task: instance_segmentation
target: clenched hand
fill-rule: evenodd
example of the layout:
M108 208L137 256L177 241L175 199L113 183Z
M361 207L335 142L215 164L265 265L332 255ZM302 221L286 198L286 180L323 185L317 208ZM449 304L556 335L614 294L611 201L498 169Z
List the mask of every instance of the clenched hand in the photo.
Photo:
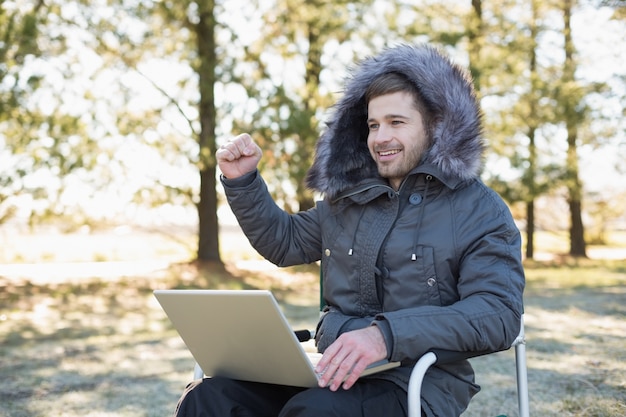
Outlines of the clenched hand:
M227 142L218 149L216 153L216 157L219 168L225 177L233 179L244 175L255 170L262 156L262 152L260 148L254 141L250 135L244 133Z

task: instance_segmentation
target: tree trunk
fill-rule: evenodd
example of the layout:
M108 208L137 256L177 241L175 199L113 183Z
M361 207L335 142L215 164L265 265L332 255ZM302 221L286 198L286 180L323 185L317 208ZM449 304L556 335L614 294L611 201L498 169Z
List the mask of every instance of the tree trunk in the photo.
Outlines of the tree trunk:
M582 204L579 198L578 200L570 200L569 205L571 216L570 241L570 255L577 257L586 257L586 243L584 237L584 226L582 220Z
M308 190L304 184L306 173L313 159L313 152L318 136L317 130L313 123L316 111L315 104L317 100L304 99L304 112L308 115L309 123L300 134L302 147L299 151L301 158L298 171L294 173L296 181L298 182L296 190L299 211L305 211L314 206L314 201L312 193ZM309 47L307 58L305 77L306 87L309 97L315 97L318 93L320 85L320 75L322 67L321 60L322 56L323 42L320 38L319 32L319 28L315 27L313 23L309 23L308 35Z
M216 168L215 154L216 150L215 128L216 124L216 112L214 100L215 70L216 63L215 36L214 0L198 1L198 20L194 27L196 31L198 58L199 62L198 71L200 96L199 111L200 124L199 149L200 194L197 206L199 222L197 260L202 261L210 261L222 263L219 250L219 233L217 213Z
M534 238L535 226L534 199L526 203L526 214L527 218L526 227L526 234L527 238L526 247L526 251L525 251L527 259L533 259L534 255Z
M584 236L584 227L582 219L582 186L579 179L578 156L577 157L578 115L576 109L578 103L571 102L573 97L569 97L569 101L566 108L567 145L568 143L566 167L566 180L569 196L568 200L570 212L570 255L577 257L586 257L586 246ZM571 0L564 0L564 39L565 55L564 72L563 77L565 82L575 84L575 76L574 47L571 32L571 17L572 7Z
M527 237L526 246L526 259L533 259L534 255L534 242L535 222L534 201L537 196L536 175L536 156L537 152L535 140L535 128L531 127L529 131L529 148L528 167L525 174L524 182L526 183L527 193L528 193L526 207L526 233ZM529 120L533 120L532 116Z
M526 259L533 259L534 255L535 213L534 203L537 196L537 149L535 140L538 122L538 116L536 112L538 100L538 85L539 76L537 73L537 44L538 30L537 23L539 19L538 14L538 4L536 0L531 1L532 15L530 25L530 62L529 66L530 72L530 91L529 95L530 107L530 113L528 119L528 136L529 140L528 165L525 175L524 181L527 189L526 218Z
M469 68L473 81L476 92L480 95L481 85L481 53L483 44L484 32L484 27L482 5L482 0L471 0L473 14L470 15L470 20L468 25L469 59Z

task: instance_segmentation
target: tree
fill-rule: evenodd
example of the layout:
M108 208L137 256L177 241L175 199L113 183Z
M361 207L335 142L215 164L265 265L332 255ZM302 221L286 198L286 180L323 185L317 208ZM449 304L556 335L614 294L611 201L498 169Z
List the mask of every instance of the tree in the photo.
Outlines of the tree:
M526 256L532 259L534 250L535 211L534 200L548 189L551 183L541 176L552 177L553 170L540 161L536 138L541 132L542 126L550 122L548 107L540 99L546 95L548 81L543 81L550 69L543 69L543 76L537 63L538 39L543 28L537 24L541 19L540 4L534 0L528 4L512 1L484 4L479 0L473 0L471 11L468 15L467 32L469 66L485 112L485 134L491 150L487 157L490 164L507 160L510 170L487 170L486 181L511 204L524 202L526 210ZM512 172L519 176L512 181Z
M154 9L165 19L165 23L181 30L188 29L190 35L188 39L183 40L183 45L188 42L190 65L196 73L199 97L197 104L198 108L199 130L192 129L198 145L197 166L199 173L199 193L195 199L198 215L198 238L197 261L222 263L219 247L219 228L217 214L216 166L215 153L217 149L216 140L216 111L214 90L217 82L216 75L218 64L216 37L217 23L215 15L216 7L214 0L198 0L172 3L157 3ZM193 126L193 121L188 122Z
M584 118L585 108L582 102L584 92L575 80L576 63L574 58L575 48L572 39L571 26L572 0L563 0L563 13L564 27L563 32L564 40L565 60L563 66L563 81L560 102L563 106L563 115L567 133L567 157L565 170L566 174L566 184L568 191L568 201L570 212L570 255L577 257L586 257L586 247L582 217L582 185L579 178L578 156L577 151L578 126Z
M216 81L216 72L217 60L215 34L216 28L216 22L214 14L215 6L214 0L200 0L196 3L198 9L196 22L189 22L195 33L198 56L197 72L199 79L200 101L199 105L200 131L198 140L200 156L199 160L200 180L200 192L198 206L199 227L198 254L198 260L205 261L221 262L219 250L219 240L217 210L216 167L215 153L217 149L216 140L216 113L214 92Z
M28 56L38 55L39 51L37 41L39 34L37 28L38 13L42 5L41 2L23 15L19 10L7 10L5 5L0 4L0 86L8 86L0 89L0 125L7 130L12 119L26 117L20 114L20 107L28 93L37 87L39 80L36 76L29 77L26 81L21 79L19 70ZM12 217L17 209L9 199L22 190L11 187L17 180L18 172L10 172L5 168L0 170L0 224ZM12 138L7 138L4 132L0 137L0 142L6 146L11 147ZM18 128L21 123L17 123L12 128Z
M147 151L156 151L160 158L182 171L188 172L194 170L199 177L197 187L192 183L177 181L155 172L136 194L136 201L141 204L147 203L154 206L179 202L183 205L195 204L198 221L198 242L196 256L198 261L221 264L217 211L218 203L216 185L216 159L217 111L215 101L215 91L220 60L216 35L219 26L216 17L217 6L213 0L170 2L128 2L121 0L111 6L120 11L114 16L124 16L127 21L134 21L136 26L116 22L114 18L96 25L100 40L95 47L99 54L106 57L108 67L122 66L124 72L140 74L163 99L140 108L125 109L117 112L117 124L120 128L120 134L137 142ZM159 71L152 74L146 73L155 66L170 67L183 74L175 76L175 87L167 86L156 80ZM133 33L122 28L134 27ZM129 87L131 96L134 85ZM164 127L164 120L170 125Z
M467 33L468 34L469 64L469 70L472 75L476 91L480 93L481 87L480 78L482 71L479 69L481 65L481 52L483 48L485 32L485 26L483 16L483 6L481 0L472 0L472 9L473 13L469 13Z
M527 92L521 96L521 100L515 107L524 125L528 140L526 156L521 158L522 166L524 167L521 182L523 189L521 197L526 207L526 245L525 252L526 258L530 259L534 258L535 228L536 230L535 202L537 198L548 192L559 172L558 168L540 164L539 153L537 138L541 133L541 127L553 121L551 117L552 113L546 105L542 104L549 95L549 81L541 73L538 62L538 56L540 48L538 39L544 28L538 23L543 21L546 5L536 0L530 0L530 15L528 23L528 48L526 49L528 56L528 67ZM545 68L543 73L549 73L551 69Z
M75 189L81 186L101 164L102 158L97 151L97 144L88 137L88 119L69 103L80 99L72 88L64 88L72 76L71 66L77 65L77 58L67 46L69 34L62 19L59 5L53 2L34 1L21 3L20 7L13 7L11 2L0 3L0 140L6 147L4 161L0 166L0 219L7 220L18 210L17 201L30 203L21 205L22 215L28 217L31 225L43 219L58 218L85 218L83 207L74 203Z

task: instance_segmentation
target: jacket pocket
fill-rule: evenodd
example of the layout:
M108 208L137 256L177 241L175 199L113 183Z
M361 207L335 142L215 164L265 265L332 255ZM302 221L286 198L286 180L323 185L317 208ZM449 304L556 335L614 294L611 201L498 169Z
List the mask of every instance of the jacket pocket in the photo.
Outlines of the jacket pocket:
M441 306L442 302L440 294L439 280L436 273L434 253L434 248L427 246L419 246L417 249L417 257L415 261L417 270L417 274L420 290L425 292L428 305Z

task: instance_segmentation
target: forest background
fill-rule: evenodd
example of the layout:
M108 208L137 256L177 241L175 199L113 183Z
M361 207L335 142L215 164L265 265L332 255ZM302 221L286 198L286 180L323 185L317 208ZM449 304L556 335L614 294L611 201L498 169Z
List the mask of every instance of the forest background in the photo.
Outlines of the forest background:
M489 147L483 179L506 199L523 233L528 283L526 295L532 408L544 415L609 416L626 414L624 298L626 231L626 117L626 2L618 0L387 1L203 0L199 1L105 0L0 0L0 382L0 415L167 415L190 374L189 355L151 296L153 288L237 287L273 289L294 324L315 325L317 268L275 271L250 250L223 201L213 155L218 145L239 132L251 132L265 150L261 169L277 202L291 213L311 207L316 197L303 188L303 178L313 156L314 145L354 61L401 42L428 42L441 48L471 72L484 112L485 134ZM484 416L504 406L511 411L512 386L499 365L487 361L486 395L466 415Z
M483 179L507 200L526 235L526 257L534 258L535 230L567 230L570 255L585 257L587 243L605 243L607 229L624 228L626 132L625 1L405 1L226 1L5 1L0 6L0 222L4 231L54 225L62 231L89 230L125 224L163 228L189 227L197 229L196 259L220 263L218 212L221 208L214 155L217 146L236 133L251 132L265 151L262 170L278 203L292 212L309 208L315 199L301 181L313 158L314 145L354 61L400 42L427 42L439 46L471 71L484 110L485 136L490 146Z

